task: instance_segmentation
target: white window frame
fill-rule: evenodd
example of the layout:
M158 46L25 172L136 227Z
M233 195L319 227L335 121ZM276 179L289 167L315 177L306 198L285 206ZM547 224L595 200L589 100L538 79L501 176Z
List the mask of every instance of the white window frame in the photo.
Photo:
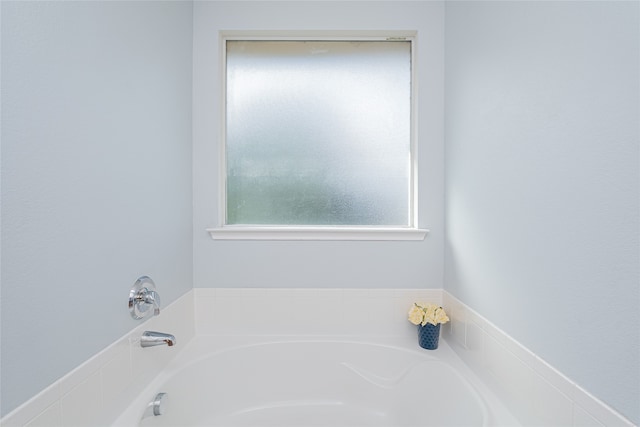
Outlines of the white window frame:
M395 31L367 33L346 32L341 34L316 32L277 33L267 32L248 32L229 31L220 33L222 99L221 112L220 164L218 214L219 222L217 227L206 229L214 240L377 240L381 241L394 240L423 240L429 230L418 228L418 189L417 178L418 174L417 153L417 101L416 44L416 33ZM226 42L236 40L306 41L411 41L411 93L410 142L411 164L409 212L410 222L408 226L389 227L365 226L340 226L232 225L226 224L226 173Z

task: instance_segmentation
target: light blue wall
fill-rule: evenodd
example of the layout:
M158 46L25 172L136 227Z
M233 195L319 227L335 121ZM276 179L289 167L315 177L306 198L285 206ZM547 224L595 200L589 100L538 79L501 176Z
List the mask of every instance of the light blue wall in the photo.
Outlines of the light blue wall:
M129 289L139 275L148 274L154 279L166 305L192 287L191 196L191 82L192 4L185 2L2 2L2 164L1 411L3 415L139 324L128 316L127 303Z
M124 305L129 287L140 274L150 274L168 304L193 286L441 287L445 274L445 288L619 411L638 422L639 281L638 4L630 2L447 2L446 10L441 2L235 2L179 2L2 2L2 311L2 415L134 327ZM420 139L420 226L433 230L423 242L213 242L204 229L217 224L218 155L220 106L218 29L312 29L413 29L419 31ZM191 209L191 119L193 130L194 213ZM446 122L443 114L446 46ZM194 37L192 112L192 33ZM446 189L446 239L443 195Z
M635 422L640 422L640 260L639 51L639 2L448 2L446 8L446 126L446 216L447 222L445 288L579 384Z
M443 241L444 237L443 194L444 161L443 128L443 16L444 6L442 2L361 1L259 1L253 2L222 1L218 2L195 2L194 7L194 174L197 178L194 183L194 287L250 287L417 288L441 288L443 277ZM213 241L205 229L219 225L219 212L221 121L222 94L220 30L350 30L369 31L410 30L417 31L418 93L420 108L418 113L419 129L418 141L419 171L419 227L432 230L422 242L291 242Z

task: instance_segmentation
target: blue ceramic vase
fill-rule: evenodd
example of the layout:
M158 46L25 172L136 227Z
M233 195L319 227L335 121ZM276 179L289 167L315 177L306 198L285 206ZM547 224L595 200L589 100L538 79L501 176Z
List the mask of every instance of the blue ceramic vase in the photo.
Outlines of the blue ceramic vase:
M424 326L418 324L418 331L419 343L420 347L431 350L434 350L438 348L440 329L441 324L433 325L428 323Z

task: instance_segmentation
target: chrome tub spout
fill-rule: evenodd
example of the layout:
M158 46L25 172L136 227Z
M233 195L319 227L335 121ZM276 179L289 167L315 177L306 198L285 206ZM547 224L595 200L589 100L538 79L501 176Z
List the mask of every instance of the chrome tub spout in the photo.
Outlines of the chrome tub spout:
M151 331L145 331L142 335L140 342L142 347L149 347L162 345L173 346L176 344L176 340L174 336L169 334L159 332Z

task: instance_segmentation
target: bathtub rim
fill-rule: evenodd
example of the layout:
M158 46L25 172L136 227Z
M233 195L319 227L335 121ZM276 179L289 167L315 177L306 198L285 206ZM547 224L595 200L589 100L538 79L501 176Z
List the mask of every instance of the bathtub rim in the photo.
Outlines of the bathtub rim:
M162 371L158 373L136 398L132 400L122 413L118 415L113 423L107 425L114 427L138 427L149 410L148 405L166 382L182 371L206 359L245 348L249 348L286 343L333 343L371 345L420 356L426 360L442 363L448 366L469 389L480 408L483 419L482 427L492 426L497 420L500 425L521 425L506 408L506 407L459 357L442 337L437 350L425 350L418 346L417 340L405 336L337 335L315 336L283 335L261 335L198 335L189 341ZM498 421L502 419L510 420L508 424ZM496 409L501 414L496 417Z

